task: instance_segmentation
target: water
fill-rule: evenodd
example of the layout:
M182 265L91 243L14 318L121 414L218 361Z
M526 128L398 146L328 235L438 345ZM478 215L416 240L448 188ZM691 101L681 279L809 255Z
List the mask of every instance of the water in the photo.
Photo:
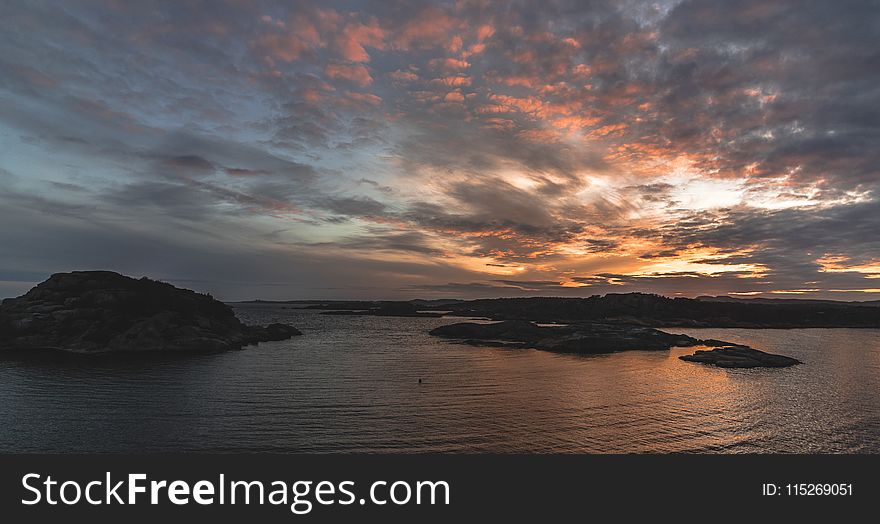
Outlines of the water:
M880 330L828 330L670 329L697 337L722 339L796 357L806 364L785 369L726 370L678 360L691 349L589 356L560 355L539 351L468 347L426 335L431 328L461 319L334 316L264 305L236 306L238 316L249 322L289 321L306 335L237 352L184 357L97 358L0 356L0 452L524 452L552 453L647 452L752 453L763 452L840 453L879 453L880 443Z

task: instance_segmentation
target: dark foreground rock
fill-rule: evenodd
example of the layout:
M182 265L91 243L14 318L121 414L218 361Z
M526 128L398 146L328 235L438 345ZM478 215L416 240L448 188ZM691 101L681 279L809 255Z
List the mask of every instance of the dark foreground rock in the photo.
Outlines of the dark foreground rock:
M528 321L511 320L488 324L482 324L466 322L443 326L434 329L429 333L435 336L456 339L474 345L491 345L505 347L531 348L555 352L591 354L631 350L667 350L674 346L696 346L700 341L689 336L671 334L651 328L630 325L589 323L560 326L541 326Z
M798 360L790 357L763 352L746 346L736 345L731 345L709 350L698 350L692 355L686 355L678 357L684 361L704 363L726 368L745 368L768 367L774 368L787 367L802 363Z
M4 300L0 306L0 349L30 350L35 349L51 349L78 353L130 352L157 351L169 352L196 351L202 352L230 350L265 341L283 340L301 334L296 328L283 324L271 324L266 327L245 325L238 320L229 306L206 295L144 278L138 280L108 271L78 271L53 275L21 297Z
M767 353L744 346L713 339L701 340L686 335L672 334L648 327L618 324L582 323L560 326L542 326L525 320L509 320L495 323L479 323L465 322L438 327L430 331L431 335L458 340L471 345L482 346L529 348L562 353L595 354L631 350L667 350L673 347L709 346L718 348L710 351L698 350L694 355L682 356L682 360L706 363L728 368L784 367L799 363L796 359Z

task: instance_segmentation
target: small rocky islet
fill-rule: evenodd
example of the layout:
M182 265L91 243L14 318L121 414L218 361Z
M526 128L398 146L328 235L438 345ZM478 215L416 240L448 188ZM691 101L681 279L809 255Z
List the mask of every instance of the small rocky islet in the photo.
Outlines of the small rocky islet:
M210 296L146 278L136 279L109 271L76 271L55 274L20 297L3 300L0 306L0 350L30 350L47 349L82 354L153 352L212 352L239 349L250 344L288 339L302 333L292 326L278 323L261 326L244 325L235 315L232 308Z
M708 364L724 368L754 368L761 367L776 368L787 367L801 363L799 360L786 356L768 353L745 346L733 344L726 344L711 350L697 350L694 354L680 356L679 359L686 361Z
M598 354L632 350L668 350L674 347L713 346L713 350L698 350L692 355L678 357L686 361L703 363L728 368L785 367L801 363L794 358L766 353L749 347L713 339L702 340L681 334L672 334L653 328L642 326L593 322L554 326L543 326L526 320L509 320L493 323L465 322L441 326L430 331L431 335L456 340L469 345L518 348L528 348L560 353Z

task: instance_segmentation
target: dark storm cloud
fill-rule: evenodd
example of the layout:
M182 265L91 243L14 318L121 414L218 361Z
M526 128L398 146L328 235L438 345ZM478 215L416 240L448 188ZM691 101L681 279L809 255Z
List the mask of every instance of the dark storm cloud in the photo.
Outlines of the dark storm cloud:
M735 173L749 169L757 177L793 175L794 180L824 182L826 190L832 191L877 183L878 150L875 146L880 136L880 93L876 88L880 75L880 53L870 44L880 37L877 3L869 1L819 2L779 2L691 0L678 4L660 26L660 42L670 47L661 60L661 86L667 88L658 100L659 135L678 140L693 152L712 151L720 154L720 158L705 162Z
M209 194L199 190L194 187L178 184L159 182L145 182L131 184L123 187L105 196L105 200L122 207L152 209L180 218L195 220L207 218L210 214L210 207L214 200Z

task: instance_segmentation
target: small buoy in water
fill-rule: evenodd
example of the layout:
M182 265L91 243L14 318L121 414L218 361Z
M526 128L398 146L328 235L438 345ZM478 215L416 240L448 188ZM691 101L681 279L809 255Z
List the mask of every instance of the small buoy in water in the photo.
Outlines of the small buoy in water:
M418 380L419 385L420 384L422 383L422 379L420 377Z

